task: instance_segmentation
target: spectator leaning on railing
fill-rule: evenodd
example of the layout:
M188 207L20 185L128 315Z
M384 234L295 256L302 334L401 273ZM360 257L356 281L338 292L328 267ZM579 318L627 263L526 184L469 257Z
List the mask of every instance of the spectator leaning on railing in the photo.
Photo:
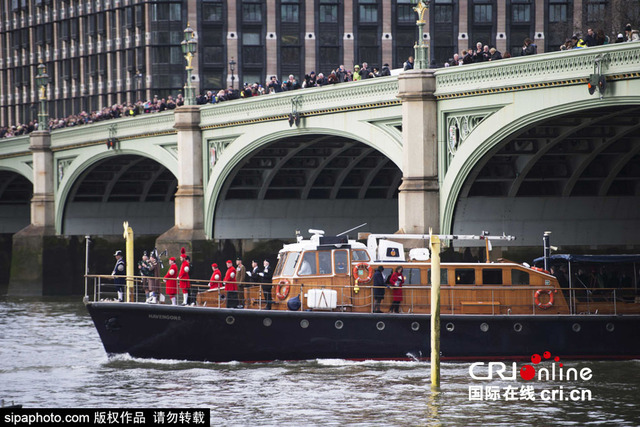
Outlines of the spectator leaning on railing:
M331 85L340 83L387 76L391 75L390 67L386 63L381 67L374 66L370 67L366 61L361 64L355 64L352 71L347 69L343 64L325 74L312 71L305 77L302 83L293 75L289 75L286 81L280 83L276 76L271 76L264 86L258 82L247 83L239 90L233 88L221 89L216 92L206 90L196 98L196 105L213 104L232 100L307 88ZM139 115L172 110L185 104L182 94L178 94L175 98L170 95L165 99L155 95L149 100L116 104L89 113L85 111L62 118L51 118L49 122L49 128L53 130L71 127L124 117L134 117ZM0 127L0 138L5 138L27 134L38 129L38 124L35 120L25 124L19 123L13 126ZM481 54L482 61L499 59L489 47L478 43ZM413 66L413 57L409 57L403 68L410 70ZM473 62L472 52L466 52L464 64ZM456 54L452 60L452 64L458 65L463 63Z

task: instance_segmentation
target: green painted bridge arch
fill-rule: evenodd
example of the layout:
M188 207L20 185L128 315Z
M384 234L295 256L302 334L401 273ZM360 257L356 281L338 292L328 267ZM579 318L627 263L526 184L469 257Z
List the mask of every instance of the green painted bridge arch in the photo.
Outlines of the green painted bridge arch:
M100 165L112 163L119 158L127 157L150 159L161 168L169 171L173 176L177 176L177 150L176 133L173 127L173 113L163 113L151 118L140 117L106 121L94 124L52 132L52 148L54 156L55 216L55 228L58 234L92 234L91 227L102 228L98 234L119 234L124 220L129 220L145 233L149 232L145 227L141 214L134 214L136 218L128 218L124 215L112 218L107 227L103 226L108 217L93 216L81 226L72 226L67 220L70 215L69 205L75 203L70 196L82 183L88 172ZM117 139L116 148L107 150L106 141L111 138ZM93 212L99 211L114 205L105 202ZM74 218L78 222L87 212L79 212ZM107 183L107 188L112 187L114 183ZM95 194L96 198L103 195Z
M440 220L443 231L466 233L483 229L517 235L524 246L537 246L543 230L554 229L554 240L582 246L637 245L640 201L639 174L634 170L624 174L625 168L637 162L640 149L640 46L629 44L541 55L531 62L526 58L512 60L508 66L470 66L461 71L444 70L436 73L438 102L441 202ZM588 94L587 82L598 58L603 58L601 73L606 76L606 89L603 96ZM612 188L612 182L632 181L624 190Z
M253 202L240 198L247 212L263 212L269 217L268 228L277 237L289 237L294 229L328 226L335 232L356 221L369 222L393 231L397 225L397 202L393 200L393 194L358 203L340 200L331 215L318 215L319 201L309 198L309 188L341 155L343 147L354 146L349 168L357 167L358 162L372 162L373 166L364 181L367 186L382 174L394 174L396 189L400 182L402 161L401 104L395 97L397 90L397 79L389 78L378 81L370 81L356 87L344 85L286 93L247 100L237 104L225 103L203 109L201 125L207 160L204 198L206 235L217 238L229 238L234 236L267 238L263 220L255 216L248 218L242 214L239 204L224 199L233 177L242 172L243 164L253 157L259 156L269 147L288 146L287 153L270 169L265 169L265 181L258 184L262 186ZM297 185L303 187L301 197L294 201L291 196L287 202L268 201L269 185L289 160L319 146L330 147L325 154L315 154L317 166L301 170L304 182ZM223 204L233 205L226 219L216 219L216 215L224 208ZM299 125L290 126L288 117L296 112L300 117ZM290 212L306 212L308 218L292 217ZM329 193L328 200L335 200L337 194L335 190ZM347 211L355 212L360 218L351 218ZM364 199L366 194L359 194L355 199Z

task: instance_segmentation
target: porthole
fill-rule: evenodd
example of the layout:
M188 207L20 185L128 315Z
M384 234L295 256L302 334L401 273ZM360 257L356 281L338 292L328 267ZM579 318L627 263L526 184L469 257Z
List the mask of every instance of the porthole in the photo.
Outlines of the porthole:
M105 321L105 328L111 332L115 332L120 330L121 328L117 318L109 318L109 319Z
M514 331L519 332L521 332L523 328L521 324L519 323L515 323L513 326Z
M385 323L381 321L378 321L376 325L377 329L381 331L385 329Z
M489 325L486 323L482 323L480 326L480 330L483 332L487 332L489 329Z
M615 328L615 325L612 323L607 323L606 326L606 330L610 332L613 332Z
M343 322L344 321L338 320L335 323L335 328L338 329L342 329L344 325Z
M581 328L580 324L576 323L575 322L572 326L572 330L575 332L580 332Z
M235 322L235 318L232 316L228 316L226 319L226 323L230 325L231 325Z
M420 328L420 326L418 322L413 322L411 325L411 329L414 331L418 331Z
M452 332L454 331L455 327L456 326L452 323L447 323L445 327L447 331Z
M309 321L305 319L304 319L300 321L300 326L303 328L308 328L309 324Z
M268 327L272 325L272 319L268 318L264 318L263 321L263 325L266 327Z

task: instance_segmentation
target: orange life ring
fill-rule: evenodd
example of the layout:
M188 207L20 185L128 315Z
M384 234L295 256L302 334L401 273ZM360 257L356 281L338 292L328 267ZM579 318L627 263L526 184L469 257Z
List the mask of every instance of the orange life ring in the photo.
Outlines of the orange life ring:
M535 266L530 268L536 271L538 271L548 274L550 274L550 272L546 270L542 269L544 268L536 267Z
M544 310L548 309L553 306L554 302L554 296L555 290L547 289L540 289L536 291L535 296L535 302L538 307L539 308ZM549 302L545 303L544 304L540 302L539 298L542 293L546 293L549 297Z
M276 288L276 297L281 300L284 300L288 295L290 290L289 281L285 279L281 279L279 283Z
M366 263L360 263L353 268L353 275L355 276L359 283L364 284L368 283L371 281L373 273L373 269ZM368 272L366 277L362 277L360 273L364 270Z

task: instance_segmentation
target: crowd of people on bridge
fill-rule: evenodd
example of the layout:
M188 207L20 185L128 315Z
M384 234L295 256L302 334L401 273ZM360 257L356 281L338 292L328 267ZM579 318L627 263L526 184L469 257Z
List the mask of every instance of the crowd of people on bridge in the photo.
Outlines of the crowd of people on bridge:
M460 53L454 53L452 57L444 63L444 67L472 64L510 58L512 55L508 52L502 53L495 48L478 41L475 50L464 50ZM604 45L612 43L611 38L605 34L602 29L594 30L589 27L585 36L583 36L579 33L574 34L563 43L559 48L562 51ZM637 30L633 30L631 25L627 24L624 29L624 33L619 33L614 42L616 43L640 41L640 32ZM522 49L519 52L519 56L525 56L537 54L537 45L529 38L524 38Z
M350 70L341 65L332 70L328 74L312 71L299 80L293 75L289 75L286 81L280 82L276 76L271 76L263 86L260 82L246 82L241 89L228 88L217 91L206 90L196 98L197 105L213 104L231 100L241 99L307 88L328 86L340 83L364 80L391 75L390 66L385 63L382 67L370 66L366 61L361 64L357 64ZM160 98L156 95L152 100L120 103L91 112L84 111L62 118L53 118L49 120L49 126L52 130L83 125L123 117L132 117L143 114L172 110L185 104L181 93L174 97ZM588 29L585 36L575 34L559 47L562 51L616 43L640 41L640 31L632 29L631 25L627 24L623 32L619 33L614 41L601 30ZM502 53L495 48L478 41L475 49L463 50L460 54L456 53L444 63L445 67L479 63L511 58L509 51ZM0 127L0 139L28 134L38 129L38 120L32 120L26 123L21 123L11 126ZM533 55L537 53L537 45L529 38L525 38L520 56ZM405 71L414 68L414 58L410 56L402 66ZM435 61L430 67L436 67Z
M317 73L313 71L305 75L302 81L299 80L292 74L288 76L287 80L280 82L276 76L270 76L269 80L263 85L259 82L245 82L241 90L236 90L230 87L226 90L222 89L215 93L212 91L206 91L196 99L198 105L223 102L223 101L246 98L263 95L272 94L307 88L327 86L347 82L364 80L378 77L391 76L391 71L389 65L385 63L382 67L370 67L367 62L363 62L362 65L356 64L353 70L347 70L343 64L332 70L326 75L321 72Z
M49 118L49 128L52 130L85 125L107 120L123 117L133 117L142 114L160 112L167 110L172 110L180 106L184 105L184 99L181 93L174 97L170 95L166 98L159 98L156 96L151 100L146 102L140 101L133 103L129 103L115 104L110 107L105 107L100 110L88 112L85 111L62 118ZM38 129L38 124L37 120L32 120L27 123L22 123L11 126L0 127L0 138L6 138L14 136L26 135Z

